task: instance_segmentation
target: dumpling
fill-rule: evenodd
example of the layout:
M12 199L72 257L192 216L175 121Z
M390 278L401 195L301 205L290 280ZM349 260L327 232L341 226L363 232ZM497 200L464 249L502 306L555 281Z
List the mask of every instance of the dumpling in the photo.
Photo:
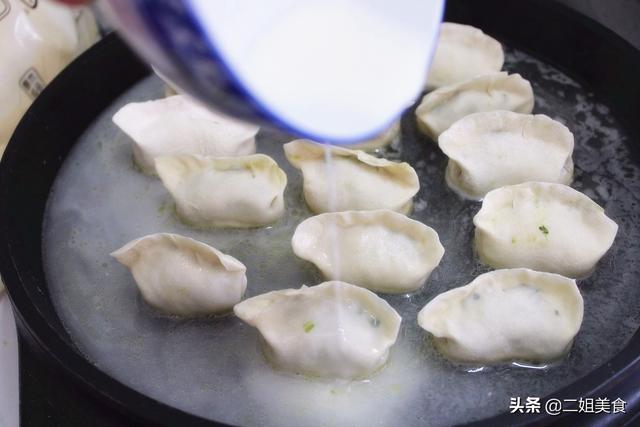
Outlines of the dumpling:
M358 143L352 145L348 145L348 148L354 150L360 150L370 152L384 147L391 144L398 136L400 133L400 119L394 123L385 131L375 138L370 140Z
M402 318L389 304L370 291L344 282L330 281L314 286L274 291L247 299L234 307L235 314L246 323L257 328L261 336L264 353L274 368L282 371L316 377L359 379L369 376L386 364L390 348L395 343Z
M534 105L534 94L530 83L518 74L509 75L505 72L499 72L476 77L463 82L440 88L425 95L416 110L418 128L436 142L439 135L446 130L456 121L472 113L499 110L506 110L521 113L531 113Z
M233 257L225 254L206 244L180 235L165 233L157 233L133 240L110 255L129 268L145 301L157 309L166 313L181 316L191 316L217 314L229 311L241 300L247 285L246 268L242 263Z
M583 194L565 185L533 182L505 187L489 192L483 202L482 207L473 220L475 227L475 245L481 261L495 268L505 268L524 267L561 274L568 277L581 278L587 276L612 245L618 230L617 224L605 215L603 208Z
M504 54L500 43L484 33L479 29L471 26L447 22L441 24L439 39L427 78L427 87L436 88L460 82L484 74L500 71L504 62Z
M299 257L315 264L321 271L326 279L341 280L379 292L398 293L414 291L422 285L443 257L444 249L439 240L438 235L432 228L398 213L388 210L352 211L322 214L306 219L297 227L292 240L293 251Z
M144 173L155 174L154 161L156 157L175 154L193 154L222 157L247 155L255 153L255 136L260 128L210 111L185 95L176 95L161 99L144 102L130 103L121 108L113 117L113 122L134 140L133 148L134 160Z
M296 140L284 145L286 157L293 166L302 170L304 197L310 209L316 213L355 210L389 209L405 213L410 210L413 196L419 191L419 180L416 171L407 163L399 163L372 156L362 151L316 143L306 140ZM325 161L330 156L331 162Z
M440 135L438 142L441 149L449 158L446 173L446 179L449 186L455 191L466 197L474 199L482 199L486 193L499 187L531 181L538 181L568 184L572 181L573 167L572 154L574 146L573 135L566 126L543 115L520 114L507 111L493 111L471 114L454 123L450 128Z
M538 272L526 269L496 270L480 275L467 285L444 292L429 302L418 314L418 324L433 335L436 347L444 356L456 362L471 363L494 363L516 361L543 363L558 360L566 354L580 328L583 317L583 300L574 280L555 274Z
M217 158L183 154L156 158L156 170L163 183L175 201L178 215L187 223L200 227L254 227L272 224L284 214L284 206L283 193L287 183L286 175L272 158L261 154L238 157L221 157Z

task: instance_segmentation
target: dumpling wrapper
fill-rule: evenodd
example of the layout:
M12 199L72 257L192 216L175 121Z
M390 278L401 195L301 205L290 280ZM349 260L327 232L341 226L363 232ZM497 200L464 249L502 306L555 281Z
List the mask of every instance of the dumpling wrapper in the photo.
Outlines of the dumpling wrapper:
M382 158L378 158L359 150L352 150L335 146L321 144L306 140L296 140L284 145L285 155L291 164L302 171L304 197L310 209L316 213L357 210L389 209L405 213L411 209L413 196L418 192L420 186L417 172L407 163L393 162ZM326 163L327 149L332 160Z
M433 335L436 347L447 358L457 362L487 364L517 361L540 363L552 362L561 358L567 353L581 325L583 317L583 300L574 280L559 275L523 269L496 270L480 275L467 285L442 293L428 303L418 314L418 324Z
M504 62L504 53L500 43L477 28L466 25L446 22L441 24L439 39L434 57L429 70L426 84L427 88L436 88L461 82L477 76L500 71Z
M534 94L530 83L518 74L509 75L506 71L479 76L465 81L440 88L425 95L415 112L419 129L435 141L441 133L447 130L452 124L466 116L473 113L500 110L505 110L527 114L532 112L534 105Z
M376 210L374 211L352 211L322 214L306 219L296 228L292 241L293 252L299 257L315 264L321 271L326 279L341 280L379 292L398 293L414 291L420 287L439 263L444 254L444 249L440 242L436 231L422 223L390 210Z
M134 160L145 174L156 174L154 162L157 157L176 154L195 154L205 156L228 157L253 154L256 150L255 139L259 127L212 112L186 95L177 95L151 101L131 103L124 106L113 116L113 122L133 139L133 148Z
M508 111L491 111L471 114L454 123L450 128L441 134L438 140L439 147L449 158L446 173L447 184L455 191L465 197L473 199L481 199L490 191L499 187L531 181L538 181L568 184L572 181L573 169L572 153L574 146L574 137L566 126L544 115L521 114Z
M156 159L156 170L163 183L175 201L178 215L186 222L197 227L256 227L271 224L280 218L284 212L284 204L283 193L287 183L286 175L272 158L261 154L239 157L205 157L194 155L184 155L164 156Z
M565 185L533 182L504 187L488 193L483 202L482 207L473 220L475 227L475 246L482 262L495 268L506 268L523 267L561 274L568 277L581 278L591 273L598 262L612 245L618 230L618 225L605 214L604 209L585 195Z
M148 304L165 313L181 316L211 315L227 312L241 300L247 286L246 267L234 257L225 254L206 244L180 235L165 233L157 233L133 240L110 255L129 268L144 299Z
M354 379L366 378L381 368L386 363L391 346L395 343L402 318L388 303L370 291L344 282L330 281L315 286L273 291L247 299L234 307L235 314L246 323L257 328L261 336L264 353L270 363L278 370L315 377Z
M362 142L345 146L348 148L354 150L361 150L367 152L371 152L380 149L389 145L399 136L401 128L400 125L400 120L398 120L389 127L385 132L381 133L378 137Z

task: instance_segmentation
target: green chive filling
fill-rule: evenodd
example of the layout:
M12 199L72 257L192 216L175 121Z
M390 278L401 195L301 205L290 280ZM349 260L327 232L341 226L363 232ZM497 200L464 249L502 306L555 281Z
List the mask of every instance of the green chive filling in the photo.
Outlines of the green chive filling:
M309 333L315 326L315 324L311 321L309 320L303 324L303 328L305 332L305 333Z

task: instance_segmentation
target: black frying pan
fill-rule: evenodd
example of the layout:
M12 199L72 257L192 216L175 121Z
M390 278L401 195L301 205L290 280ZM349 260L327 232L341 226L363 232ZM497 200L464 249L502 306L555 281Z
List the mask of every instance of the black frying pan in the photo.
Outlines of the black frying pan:
M50 362L53 368L62 371L96 397L131 418L143 423L162 425L216 425L212 422L169 407L132 390L103 373L80 354L60 322L49 296L42 264L41 249L42 221L49 190L66 155L83 132L112 101L150 72L116 36L109 36L73 63L45 90L23 118L6 151L0 170L0 269L13 303L21 335ZM640 123L637 116L640 111L640 53L615 34L594 22L552 1L536 0L505 1L495 0L456 0L448 2L446 19L479 27L488 33L563 69L587 86L608 103L635 143L630 148L635 161L640 163ZM634 415L640 411L640 333L636 333L627 346L610 361L583 378L553 394L560 399L584 396L615 396L627 401L627 414L615 418L616 423L639 421ZM504 414L473 425L545 424L563 422L599 425L612 424L614 419L602 414L595 417L567 413L553 418L538 414L512 416Z

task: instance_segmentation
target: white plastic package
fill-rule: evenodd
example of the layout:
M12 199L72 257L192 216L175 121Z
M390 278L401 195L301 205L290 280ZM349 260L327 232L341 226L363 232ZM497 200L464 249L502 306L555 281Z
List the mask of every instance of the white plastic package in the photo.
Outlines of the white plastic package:
M0 0L0 62L2 69L0 76L0 154L2 154L17 124L32 102L47 84L70 62L98 39L98 28L91 10L85 7L71 8L60 5L50 0Z

